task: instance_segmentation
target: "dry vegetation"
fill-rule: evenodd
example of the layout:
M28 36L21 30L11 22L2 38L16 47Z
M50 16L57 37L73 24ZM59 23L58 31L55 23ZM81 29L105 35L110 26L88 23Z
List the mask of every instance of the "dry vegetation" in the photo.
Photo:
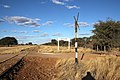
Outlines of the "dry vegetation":
M83 60L78 60L80 61L79 62L76 66L74 59L75 58L63 58L59 59L61 55L63 56L63 54L60 55L55 57L54 56L50 57L47 54L46 56L48 57L40 56L42 55L41 53L75 53L74 50L74 49L72 46L70 50L65 47L60 47L60 51L58 52L57 47L58 46L49 46L41 45L39 46L24 46L6 47L0 47L0 54L13 53L17 53L21 51L22 50L24 50L29 49L26 51L33 53L29 58L28 56L25 60L25 64L26 63L22 70L19 72L16 78L18 80L23 80L21 79L30 80L66 80L82 80L82 78L86 76L87 72L90 72L91 76L95 78L95 80L120 80L120 57L118 57L114 55L105 55L91 54L89 53L93 52L95 52L90 49L78 48L78 51L80 55L82 54L80 53L85 53ZM37 52L41 54L39 54L35 56L31 56L35 53L37 53ZM32 50L31 47L34 47ZM67 55L71 55L69 54L64 54ZM80 59L81 56L79 56L79 59Z
M32 47L34 46L14 46L12 47L0 47L0 54L12 54L20 52L22 50L24 50Z
M120 58L112 55L113 56L109 56L99 57L95 60L85 61L87 60L79 61L79 64L77 65L74 63L74 59L73 58L69 59L62 59L57 62L56 67L59 71L55 79L53 80L82 80L83 77L85 77L87 72L90 72L93 78L94 76L95 80L120 80Z
M66 47L64 46L60 46L60 50L58 52L58 47L56 46L50 46L40 45L42 46L38 46L38 52L41 53L74 53L75 49L74 51L74 47L71 47L69 50L67 46ZM79 49L78 47L78 52L81 53L82 52L83 53L88 52L92 52L94 50L92 50L88 48L89 49L85 49L81 47Z

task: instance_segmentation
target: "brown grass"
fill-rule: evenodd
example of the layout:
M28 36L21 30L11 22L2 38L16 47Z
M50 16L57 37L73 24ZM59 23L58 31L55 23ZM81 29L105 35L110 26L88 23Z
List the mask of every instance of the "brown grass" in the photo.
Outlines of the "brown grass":
M56 78L52 79L55 80L82 80L83 77L85 77L87 72L90 72L93 77L97 80L120 80L120 58L112 55L112 56L99 57L95 60L85 61L86 60L80 61L79 59L79 63L77 65L74 63L74 59L73 58L67 59L62 59L57 62L56 67L59 70L57 75Z
M22 50L24 50L32 47L34 46L28 46L30 45L26 46L20 46L8 47L0 47L0 54L14 54L20 52Z
M69 50L67 46L60 46L60 50L58 52L58 47L56 46L52 46L40 45L42 46L38 46L38 52L41 53L39 52L46 53L44 52L51 53L74 53L75 52L74 47L71 47ZM79 49L78 47L78 52L83 52L81 53L88 52L92 52L94 50L88 49L90 48L85 49L81 47Z
M37 47L35 48L36 52L41 53L74 53L75 52L74 47L71 47L69 50L67 46L66 47L64 46L60 46L60 50L58 52L58 47L56 46L48 46L44 45L36 46L31 46L27 45L29 46L20 46L6 47L0 47L0 54L11 54L12 52L12 54L20 52L22 50L32 47ZM90 53L94 51L90 49L89 48L85 49L81 47L79 49L78 47L78 52L81 53Z

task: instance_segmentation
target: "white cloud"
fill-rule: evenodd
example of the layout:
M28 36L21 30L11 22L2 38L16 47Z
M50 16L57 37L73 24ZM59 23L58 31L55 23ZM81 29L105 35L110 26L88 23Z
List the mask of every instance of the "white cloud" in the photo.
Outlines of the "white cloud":
M42 31L39 30L33 30L33 32L38 33Z
M20 31L14 30L11 32L16 33L29 33L26 31Z
M83 27L86 27L91 25L86 22L79 22L78 24Z
M72 0L51 0L53 4L54 3L55 4L62 5L67 8L70 9L79 9L81 7L74 5L67 5L67 2L74 1Z
M74 0L61 0L67 2L69 2Z
M4 8L10 8L10 6L8 5L3 5Z
M51 36L58 36L58 37L63 35L60 33L56 33Z
M36 18L33 20L40 21L42 19Z
M29 33L26 31L19 31L19 33Z
M45 4L47 2L40 2L41 4Z
M74 27L74 24L70 23L65 23L62 25L70 27Z
M12 23L14 23L21 26L24 26L37 27L41 25L38 23L38 21L40 19L36 18L38 19L33 19L21 16L13 16L11 17L6 17L4 18L7 22Z
M46 37L50 35L46 33L39 35L42 37Z
M0 19L0 23L3 22L5 21L2 19Z
M99 24L99 22L95 22L91 24L94 26L95 24Z
M6 8L10 8L11 6L4 4L0 4L0 7Z
M62 0L68 2L71 0Z
M86 22L78 22L79 26L82 27L86 27L91 25ZM74 23L65 23L62 25L70 27L74 27Z
M80 7L75 5L68 5L64 7L67 7L65 8L71 9L75 8L76 9L80 9Z
M43 22L42 26L48 26L54 23L53 21L48 21L44 23Z
M54 4L65 5L65 3L60 1L61 0L52 0L52 1Z

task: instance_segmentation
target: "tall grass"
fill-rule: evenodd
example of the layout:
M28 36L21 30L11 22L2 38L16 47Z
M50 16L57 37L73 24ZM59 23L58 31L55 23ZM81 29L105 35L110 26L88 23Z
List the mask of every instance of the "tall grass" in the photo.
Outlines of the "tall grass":
M67 59L61 59L57 62L56 67L56 68L58 71L57 75L56 76L53 80L82 80L82 78L86 76L87 72L90 72L92 77L96 78L94 79L97 80L120 80L120 58L115 56L106 56L104 57L99 57L95 60L85 61L86 60L80 61L80 59L78 64L76 64L75 65L74 60L73 58Z

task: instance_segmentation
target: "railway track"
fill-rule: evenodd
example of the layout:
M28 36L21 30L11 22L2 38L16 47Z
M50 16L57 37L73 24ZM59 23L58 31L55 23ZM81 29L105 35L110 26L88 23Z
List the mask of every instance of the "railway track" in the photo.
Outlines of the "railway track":
M2 72L0 75L0 80L14 80L14 76L17 72L17 70L18 72L23 65L24 65L24 61L23 60L29 53L26 54L18 54L14 56L0 62L0 65L4 64L5 66L5 63L9 63L10 60L15 59L16 60L15 58L17 58L17 60L15 63L11 65L10 63L10 66L11 67L9 67L3 71ZM20 60L18 57L18 56L20 56ZM22 58L21 56L22 55ZM3 67L4 67L4 66L3 65Z
M0 64L4 63L18 56L20 54L18 54L14 56L4 60L0 62Z

